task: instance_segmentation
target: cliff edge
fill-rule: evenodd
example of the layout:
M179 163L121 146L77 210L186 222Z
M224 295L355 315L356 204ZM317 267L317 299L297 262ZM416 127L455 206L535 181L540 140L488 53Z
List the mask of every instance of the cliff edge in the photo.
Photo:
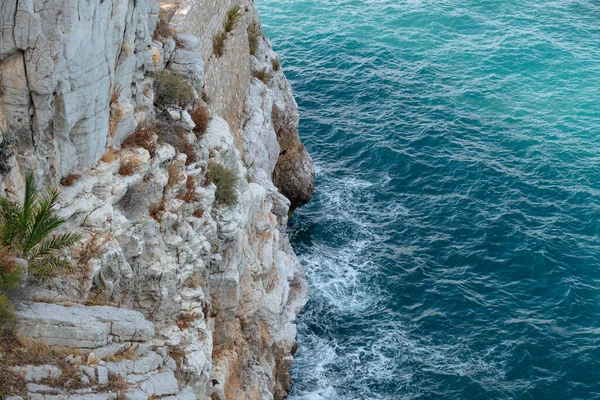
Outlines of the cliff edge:
M0 193L13 201L22 197L25 173L33 172L39 185L59 186L58 215L68 221L62 229L85 234L81 244L62 254L75 267L72 273L32 281L23 286L17 304L12 338L0 346L0 394L25 398L130 399L284 399L290 388L289 368L297 345L295 319L307 300L308 286L286 234L288 214L311 199L314 182L313 163L298 136L298 110L279 60L264 35L252 0L189 0L160 2L151 0L49 0L3 0L0 7Z

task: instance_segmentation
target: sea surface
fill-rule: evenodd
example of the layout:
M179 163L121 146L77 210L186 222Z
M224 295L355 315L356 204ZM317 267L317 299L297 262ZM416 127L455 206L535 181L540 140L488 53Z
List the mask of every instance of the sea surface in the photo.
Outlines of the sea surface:
M594 0L256 0L268 36L281 56L282 66L294 89L301 114L300 135L316 162L317 182L313 202L297 211L290 224L293 245L306 271L311 289L309 302L299 319L299 347L293 367L292 400L420 399L600 399L600 1Z

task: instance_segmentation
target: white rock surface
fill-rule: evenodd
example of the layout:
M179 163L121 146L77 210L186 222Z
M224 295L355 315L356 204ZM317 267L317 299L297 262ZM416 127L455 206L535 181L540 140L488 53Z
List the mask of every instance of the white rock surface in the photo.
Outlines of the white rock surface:
M141 341L148 340L154 336L154 325L145 319L141 313L131 310L100 306L92 307L86 307L79 305L68 306L46 303L23 303L17 311L17 323L16 330L17 334L39 340L47 344L90 349L103 346L112 341Z

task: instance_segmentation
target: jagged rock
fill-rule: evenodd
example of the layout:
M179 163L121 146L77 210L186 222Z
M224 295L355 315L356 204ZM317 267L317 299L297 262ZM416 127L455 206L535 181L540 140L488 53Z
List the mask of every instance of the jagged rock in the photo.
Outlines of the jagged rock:
M196 396L193 391L190 387L186 387L174 396L171 396L163 397L164 400L196 400Z
M111 341L142 341L151 339L154 334L154 325L145 319L141 313L131 310L102 306L86 307L79 305L67 306L45 303L35 303L30 302L21 304L16 313L17 317L16 332L20 335L52 345L91 349L104 346Z
M96 380L96 369L92 367L81 365L83 366L79 366L80 371L84 373L90 378L94 380Z
M140 388L149 396L162 396L172 394L177 394L179 390L178 384L172 371L169 370L152 375L146 380L140 383Z
M97 368L98 384L100 385L104 385L108 383L108 369L104 366L98 366Z
M127 374L131 374L133 371L134 362L131 360L125 360L117 362L107 362L105 367L110 374L120 375L123 377L127 377Z
M149 352L149 354L134 361L133 370L133 374L144 374L154 370L158 369L158 367L162 365L163 361L162 357L154 352Z
M27 365L29 366L17 367L9 367L10 371L15 374L22 377L26 382L34 381L36 382L40 381L44 379L57 379L62 375L62 371L58 367L51 365L43 365L37 366Z
M60 394L62 390L44 385L36 384L27 384L26 387L28 391L32 393L53 394Z

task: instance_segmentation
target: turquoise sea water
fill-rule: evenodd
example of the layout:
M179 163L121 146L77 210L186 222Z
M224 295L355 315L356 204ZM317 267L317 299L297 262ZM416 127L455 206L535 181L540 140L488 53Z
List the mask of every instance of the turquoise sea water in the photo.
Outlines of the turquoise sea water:
M301 135L317 165L317 185L313 202L297 211L290 228L294 247L306 268L312 297L299 320L299 347L293 368L293 399L600 399L600 2L593 0L534 1L530 0L256 0L261 17L295 92L302 116Z

